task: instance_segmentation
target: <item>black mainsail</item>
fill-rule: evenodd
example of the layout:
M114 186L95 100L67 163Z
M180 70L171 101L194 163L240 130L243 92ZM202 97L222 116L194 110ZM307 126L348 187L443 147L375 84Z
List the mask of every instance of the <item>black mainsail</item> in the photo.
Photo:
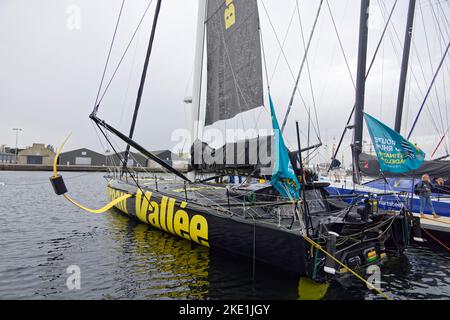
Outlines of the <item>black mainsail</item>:
M231 119L238 114L258 107L263 105L263 90L261 49L259 27L259 18L256 0L208 0L206 27L207 31L207 97L205 117L205 125L210 125L221 120Z

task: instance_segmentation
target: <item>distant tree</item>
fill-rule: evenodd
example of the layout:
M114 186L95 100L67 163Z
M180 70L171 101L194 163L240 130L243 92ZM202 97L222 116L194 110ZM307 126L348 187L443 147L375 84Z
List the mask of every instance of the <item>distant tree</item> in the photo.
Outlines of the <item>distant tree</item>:
M49 151L55 152L54 146L49 144L46 146L46 149L51 150Z

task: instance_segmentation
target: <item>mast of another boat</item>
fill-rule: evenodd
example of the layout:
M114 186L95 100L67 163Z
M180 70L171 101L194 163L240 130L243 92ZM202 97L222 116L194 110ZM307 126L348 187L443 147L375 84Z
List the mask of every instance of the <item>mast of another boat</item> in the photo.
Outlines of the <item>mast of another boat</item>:
M415 12L416 0L410 0L409 5L407 21L406 29L405 34L403 55L402 60L401 72L399 86L395 123L395 131L400 133L401 129L403 108L407 76L409 62L411 42L412 38L413 30L414 18Z
M355 105L354 128L354 134L352 147L353 169L353 182L357 184L361 183L361 177L359 165L359 158L362 151L363 125L364 109L365 87L366 66L367 54L368 26L370 0L361 0L359 33L358 61Z
M202 78L203 66L204 48L204 44L206 24L205 25L208 0L199 0L198 10L196 42L194 66L193 79L193 91L191 115L191 126L190 130L191 136L191 146L197 140L199 135L200 113ZM187 177L192 181L196 181L196 172L193 166L188 173ZM194 164L194 154L191 152L191 164ZM195 147L194 152L195 154Z
M403 112L404 100L407 77L409 61L411 44L413 30L414 18L415 12L416 0L410 0L409 4L407 21L405 33L403 54L402 61L400 78L399 83L399 88L397 100L397 106L395 120L395 131L399 133L401 132L402 116ZM412 213L412 208L414 195L415 177L415 173L411 177L410 204L410 209ZM384 179L386 184L388 183L384 177Z

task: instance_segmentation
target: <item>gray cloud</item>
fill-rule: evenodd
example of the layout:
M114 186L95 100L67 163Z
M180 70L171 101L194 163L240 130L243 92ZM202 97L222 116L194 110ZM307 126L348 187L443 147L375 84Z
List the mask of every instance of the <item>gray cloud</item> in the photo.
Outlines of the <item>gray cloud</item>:
M66 148L86 147L98 150L102 149L88 116L92 109L121 1L101 0L3 0L0 4L0 144L14 145L15 138L12 127L24 128L20 138L20 147L36 142L58 145L70 131L74 134ZM161 13L135 137L141 143L150 149L161 149L175 145L170 140L171 132L178 128L188 128L190 109L182 102L185 96L190 95L194 55L197 0L165 0L162 5ZM311 49L309 60L322 139L327 142L329 153L333 141L339 137L354 101L354 90L344 62L326 6L322 11ZM128 131L150 30L154 4L116 77L102 103L100 115L124 131ZM401 48L391 27L367 84L366 111L393 126L398 83ZM409 83L404 127L410 127L431 77L432 71L425 43L427 33L434 69L441 57L443 41L436 29L428 1L420 1L426 22L425 31L418 12L416 18L415 50L412 59L412 68L417 77L420 90L413 79ZM419 124L414 139L423 144L426 151L431 152L438 138L433 122L437 122L439 128L448 127L448 95L445 91L445 84L450 73L447 62L432 97L435 107L429 104ZM359 2L354 0L330 1L352 71L355 76L358 29ZM123 15L107 76L111 73L122 53L148 1L126 1ZM293 81L286 63L281 56L271 84L272 91L279 117L284 115L293 85ZM281 42L295 6L295 0L263 0ZM269 76L273 73L280 50L267 16L260 1L259 8ZM292 71L296 74L303 54L298 19L294 18L284 49ZM299 120L305 137L307 116L298 96L286 132L286 141L295 146L294 120ZM299 0L305 37L309 34L319 1ZM371 1L375 7L374 22L369 34L369 57L373 53L384 22L376 10L381 1ZM392 21L402 42L408 1L400 1ZM80 29L71 30L66 24L70 15L67 11L73 4L81 9ZM449 2L432 1L445 33L449 31L450 26L444 24L443 15L450 16ZM308 105L312 104L306 71L302 78L300 89ZM251 117L256 118L261 112L259 126L269 125L267 111L259 108ZM389 10L394 1L383 1Z

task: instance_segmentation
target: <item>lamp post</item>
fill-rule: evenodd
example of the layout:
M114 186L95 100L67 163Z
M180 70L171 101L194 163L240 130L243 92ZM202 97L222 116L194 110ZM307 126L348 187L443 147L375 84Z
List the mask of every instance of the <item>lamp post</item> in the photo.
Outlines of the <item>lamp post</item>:
M12 130L16 132L16 136L15 153L15 163L17 164L18 147L18 135L20 131L24 131L20 128L13 128Z

